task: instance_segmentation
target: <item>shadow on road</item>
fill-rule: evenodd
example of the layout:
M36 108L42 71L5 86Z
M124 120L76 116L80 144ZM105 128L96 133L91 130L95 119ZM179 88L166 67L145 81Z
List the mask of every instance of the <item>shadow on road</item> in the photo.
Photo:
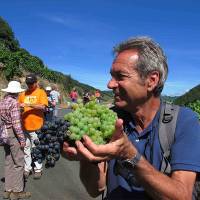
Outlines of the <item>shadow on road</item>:
M90 198L85 189L81 183L79 177L79 166L78 162L74 162L68 161L65 159L61 157L54 168L45 169L44 167L43 174L40 180L35 180L34 181L33 176L30 176L26 184L26 190L32 192L32 196L29 200L89 200L94 198ZM3 200L2 196L4 185L3 176L4 178L4 154L3 149L4 148L0 147L0 179L1 177L0 186L0 191L1 193L0 200ZM99 197L100 198L95 198L98 200L102 199Z

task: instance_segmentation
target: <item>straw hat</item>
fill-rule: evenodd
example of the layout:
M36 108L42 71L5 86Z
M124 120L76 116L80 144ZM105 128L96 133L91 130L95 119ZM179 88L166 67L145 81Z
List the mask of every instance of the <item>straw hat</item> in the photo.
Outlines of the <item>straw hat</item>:
M11 81L8 83L8 87L4 89L0 89L3 91L9 93L19 93L24 91L26 90L21 88L21 84L17 81Z

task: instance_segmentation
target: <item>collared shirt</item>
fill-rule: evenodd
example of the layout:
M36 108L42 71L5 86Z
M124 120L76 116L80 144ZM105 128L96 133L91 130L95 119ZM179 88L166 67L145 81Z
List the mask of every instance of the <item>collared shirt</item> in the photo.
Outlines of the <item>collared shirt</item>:
M175 141L171 148L171 158L170 163L172 171L181 170L200 172L200 153L199 149L200 141L200 127L199 122L197 116L194 112L187 108L181 107L178 115L175 136ZM160 172L163 155L160 144L158 132L159 128L159 124L160 108L153 120L146 129L144 129L139 135L135 127L133 119L129 118L126 120L125 127L125 131L127 134L129 139L148 162L154 166L154 168ZM143 200L149 200L150 198L145 191L141 185L135 180L134 184L131 184L121 176L115 174L115 168L116 160L114 159L109 162L108 171L108 199L111 200L115 199L122 200L132 199Z
M2 101L0 103L0 113L2 121L5 123L7 129L11 128L12 127L15 132L20 143L25 143L25 139L23 131L22 132L21 119L20 108L18 103L16 99L16 98L11 95L6 95Z

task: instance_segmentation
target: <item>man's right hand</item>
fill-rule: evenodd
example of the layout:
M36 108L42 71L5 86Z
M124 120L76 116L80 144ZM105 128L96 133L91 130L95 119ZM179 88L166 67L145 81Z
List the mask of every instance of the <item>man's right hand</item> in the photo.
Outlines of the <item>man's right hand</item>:
M27 143L21 142L20 145L21 149L25 149L24 148L26 144Z
M21 103L19 104L21 108L24 108L26 104L25 103Z
M66 142L64 142L63 147L63 149L62 156L67 159L73 161L79 161L83 159L83 158L78 152L76 148L74 147L68 146L70 145Z

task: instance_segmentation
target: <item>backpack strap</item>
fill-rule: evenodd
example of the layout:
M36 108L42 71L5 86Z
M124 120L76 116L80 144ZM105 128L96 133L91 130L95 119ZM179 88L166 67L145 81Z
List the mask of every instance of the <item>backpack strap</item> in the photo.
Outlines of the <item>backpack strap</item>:
M175 137L175 133L177 118L179 111L179 106L168 103L164 102L166 103L162 103L161 108L161 110L159 122L159 139L161 147L163 154L163 159L161 165L161 172L168 174L171 173L171 167L169 161L170 157L170 153L171 147L174 141Z
M52 101L55 101L54 97L52 97L54 96L50 94L50 97Z

